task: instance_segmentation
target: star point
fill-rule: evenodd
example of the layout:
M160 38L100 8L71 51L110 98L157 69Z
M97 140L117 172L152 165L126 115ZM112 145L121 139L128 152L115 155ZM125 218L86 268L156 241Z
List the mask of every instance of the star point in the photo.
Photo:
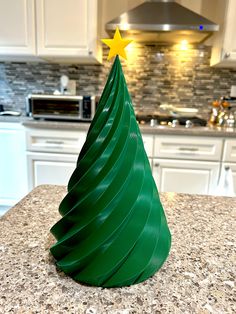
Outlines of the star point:
M125 59L127 59L125 48L132 40L124 39L123 40L121 36L118 28L117 26L113 39L102 39L102 42L106 44L110 49L108 57L108 60L117 55L119 55Z

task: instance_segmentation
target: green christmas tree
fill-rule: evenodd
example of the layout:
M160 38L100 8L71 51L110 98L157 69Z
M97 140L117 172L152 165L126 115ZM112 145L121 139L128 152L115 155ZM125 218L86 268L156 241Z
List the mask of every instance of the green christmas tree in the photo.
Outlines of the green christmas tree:
M109 57L116 56L94 118L89 129L85 143L79 155L76 167L68 183L68 193L60 204L59 211L62 217L50 230L58 241L51 247L51 252L55 258L57 266L67 274L77 281L91 285L106 287L115 287L129 285L141 282L153 275L162 265L166 259L170 250L171 238L164 212L160 201L140 132L136 119L118 55L125 56L124 48L128 43L121 38L117 29L114 39L103 40L111 47Z

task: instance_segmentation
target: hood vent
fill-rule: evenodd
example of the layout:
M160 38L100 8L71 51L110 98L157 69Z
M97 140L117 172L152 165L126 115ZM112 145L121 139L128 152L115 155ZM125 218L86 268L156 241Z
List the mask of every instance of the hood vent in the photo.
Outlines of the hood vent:
M219 26L213 22L194 12L184 7L172 0L151 0L153 1L148 1L122 14L106 24L106 31L112 36L117 26L119 27L123 37L129 38L135 41L142 42L176 43L180 43L181 41L186 40L191 44L201 43L209 37L215 31L219 31Z

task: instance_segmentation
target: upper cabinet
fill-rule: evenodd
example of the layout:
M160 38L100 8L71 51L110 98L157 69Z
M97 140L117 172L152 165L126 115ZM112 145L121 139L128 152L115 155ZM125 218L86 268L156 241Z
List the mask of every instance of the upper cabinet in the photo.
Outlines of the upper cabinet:
M101 63L101 50L98 44L97 23L97 0L36 0L37 26L37 51L39 56L49 59L53 59L55 58L60 61L72 60L84 62L82 61L99 60Z
M0 0L0 56L7 56L11 57L16 55L20 57L23 56L32 56L36 54L35 35L35 11L34 0L6 0Z
M215 35L215 39L213 44L211 62L211 66L222 67L229 67L236 68L236 37L235 33L236 25L236 0L227 0L225 1L219 1L221 16L220 31Z
M32 58L39 58L54 61L68 62L91 63L101 62L102 56L101 46L98 39L97 14L98 16L97 0L18 0L16 4L15 0L0 0L0 51L1 59L14 57L14 59L20 59L24 56L26 60Z

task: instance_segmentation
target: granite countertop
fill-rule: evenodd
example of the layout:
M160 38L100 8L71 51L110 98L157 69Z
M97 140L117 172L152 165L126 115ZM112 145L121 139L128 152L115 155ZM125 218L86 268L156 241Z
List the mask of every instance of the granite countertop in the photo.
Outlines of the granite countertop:
M162 126L157 126L153 127L146 125L140 125L140 129L143 134L151 134L176 135L199 136L219 137L223 137L228 138L226 137L236 138L236 128L209 127L200 127L186 128L182 126L178 127ZM89 127L90 123L82 122L49 121L39 120L35 120L26 116L16 117L2 116L0 118L0 122L16 122L21 124L28 128L54 129L61 130L76 130L87 131Z
M227 128L229 129L218 127L200 127L186 128L182 126L174 128L167 126L157 126L153 127L146 125L140 125L140 129L143 134L153 134L153 135L157 134L180 135L191 135L200 136L223 137L236 137L236 129L232 128ZM72 130L76 129L83 130L87 131L90 124L82 122L81 123L71 122L47 121L41 121L26 119L22 122L24 126L32 128L44 128L63 129L67 129Z
M35 189L0 219L0 313L87 313L91 314L170 313L196 313L200 314L215 313L236 313L235 291L236 265L235 241L236 219L235 214L236 198L218 197L169 193L161 193L161 199L164 206L172 236L172 249L169 257L159 272L145 282L128 287L107 289L82 285L56 270L53 258L49 252L49 248L55 240L49 232L50 227L59 219L58 206L66 191L64 186L40 186Z

